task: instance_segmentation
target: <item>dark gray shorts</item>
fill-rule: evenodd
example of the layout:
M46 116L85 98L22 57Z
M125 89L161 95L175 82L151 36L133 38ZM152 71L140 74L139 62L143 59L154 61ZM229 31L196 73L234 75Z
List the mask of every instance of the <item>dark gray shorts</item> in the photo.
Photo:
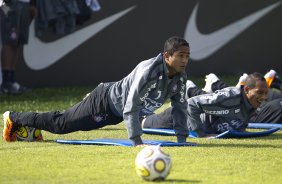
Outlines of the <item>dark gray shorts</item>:
M29 3L25 3L16 1L4 5L0 7L1 27L1 34L2 44L5 45L17 46L19 44L27 44L28 42L29 28L31 18L30 9Z

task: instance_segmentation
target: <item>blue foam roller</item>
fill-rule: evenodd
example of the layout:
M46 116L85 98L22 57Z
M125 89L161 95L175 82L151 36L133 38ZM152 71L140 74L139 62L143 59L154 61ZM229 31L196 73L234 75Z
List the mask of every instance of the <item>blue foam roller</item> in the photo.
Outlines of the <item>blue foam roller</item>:
M271 129L259 132L241 132L232 130L226 131L214 137L215 138L246 138L257 137L266 136L271 134L279 130L279 128L273 128ZM148 134L163 135L170 136L175 135L175 131L172 129L157 129L145 128L144 127L143 132ZM189 137L193 138L197 138L197 136L195 132L191 131L189 133Z
M86 140L55 140L55 142L63 144L70 144L89 145L103 145L122 146L126 146L128 147L133 146L131 141L128 139L114 139L106 138L104 139ZM143 140L144 145L145 144L152 145L159 145L165 147L169 147L186 146L196 146L196 144L187 142L188 143L178 143L169 141L159 140Z
M248 123L248 128L260 129L264 129L277 128L282 129L282 124L278 124L264 123Z

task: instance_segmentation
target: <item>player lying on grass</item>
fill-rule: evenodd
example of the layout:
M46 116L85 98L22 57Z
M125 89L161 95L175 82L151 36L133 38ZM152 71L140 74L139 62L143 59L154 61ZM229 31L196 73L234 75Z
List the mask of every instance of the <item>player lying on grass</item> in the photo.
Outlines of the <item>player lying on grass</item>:
M139 63L131 73L121 80L117 82L99 84L89 95L80 102L64 112L54 111L42 113L28 112L10 112L8 111L3 114L4 124L3 135L5 141L16 141L15 132L20 126L27 126L36 128L58 134L64 134L79 131L87 131L100 128L109 125L114 125L124 121L127 129L129 139L132 141L133 145L142 145L143 143L141 138L142 132L140 117L152 113L164 103L169 97L172 103L172 117L178 143L186 142L186 139L188 130L186 122L187 116L187 103L185 96L187 75L185 71L190 55L190 51L188 42L182 38L174 36L168 39L164 45L164 51L155 57Z
M186 92L188 104L188 109L187 107L188 115L187 124L190 130L195 131L198 137L203 137L214 136L214 134L218 134L228 130L233 130L244 131L248 124L250 116L261 103L265 101L268 90L268 87L265 78L259 73L256 72L251 74L246 78L245 85L240 87L228 87L217 91L213 93L207 93L198 87L191 81L187 81L186 86L187 91ZM173 128L171 117L172 109L168 108L163 113L151 115L145 118L142 122L142 126L145 128Z
M275 70L271 70L265 74L264 77L265 78L268 85L269 89L266 100L251 114L249 122L254 123L277 123L281 124L282 122L282 95L281 91L282 87L282 82L279 77ZM213 92L220 89L224 88L229 86L219 80L217 76L213 74L209 74L206 78L206 84L204 90L207 92ZM241 76L237 85L237 87L240 87L240 85L244 85L246 79L248 75L245 72L245 74Z

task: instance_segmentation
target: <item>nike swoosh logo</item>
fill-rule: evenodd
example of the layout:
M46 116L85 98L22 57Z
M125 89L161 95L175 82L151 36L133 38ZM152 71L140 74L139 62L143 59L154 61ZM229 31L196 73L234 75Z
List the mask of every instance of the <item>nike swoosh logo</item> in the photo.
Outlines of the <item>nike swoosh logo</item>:
M252 25L257 21L277 7L281 4L281 2L277 2L262 9L245 17L214 32L209 34L201 34L197 28L196 21L196 16L198 9L199 4L196 5L188 21L185 32L184 37L187 40L191 43L191 59L195 60L195 61L204 59L210 56L216 52L225 45Z
M43 42L35 36L34 27L34 21L30 27L30 34L29 43L24 46L24 59L28 67L34 70L41 70L47 68L55 63L64 56L76 48L90 38L97 34L105 28L110 25L123 16L135 8L135 6L133 6L120 12L110 16L95 23L79 30L64 37L52 42L45 43Z

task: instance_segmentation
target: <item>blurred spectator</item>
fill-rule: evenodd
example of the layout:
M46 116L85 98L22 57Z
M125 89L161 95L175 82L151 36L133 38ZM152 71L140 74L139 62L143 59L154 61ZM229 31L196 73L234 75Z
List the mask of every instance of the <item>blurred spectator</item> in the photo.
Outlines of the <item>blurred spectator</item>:
M85 22L91 19L92 12L90 8L87 5L85 0L76 0L79 10L79 13L76 17L76 23L77 25L81 25Z
M40 38L44 37L46 32L46 30L47 32L49 27L53 27L57 36L62 36L66 34L74 32L76 28L76 16L80 13L79 8L76 1L74 0L41 0L36 3L38 11L38 18L36 19L35 26L36 36Z
M101 8L100 4L99 4L98 0L85 0L87 6L94 12L96 12L100 10Z
M77 25L81 25L85 22L91 19L92 12L97 12L101 10L101 7L98 1L99 0L76 0L80 13L76 16L76 23Z
M91 19L92 12L96 12L102 10L98 0L51 0L53 1L47 0L41 0L36 3L38 14L37 18L35 22L35 28L36 36L41 39L45 37L46 34L49 34L50 26L55 32L55 36L63 36L67 34L71 33L75 31L77 25L81 25L87 21Z
M32 17L36 16L35 0L4 0L2 5L0 9L1 19L1 30L2 46L1 53L2 67L2 71L3 81L1 85L1 90L3 93L14 94L21 94L29 91L29 89L19 84L15 79L15 75L17 62L21 59L23 45L28 43L29 27Z

